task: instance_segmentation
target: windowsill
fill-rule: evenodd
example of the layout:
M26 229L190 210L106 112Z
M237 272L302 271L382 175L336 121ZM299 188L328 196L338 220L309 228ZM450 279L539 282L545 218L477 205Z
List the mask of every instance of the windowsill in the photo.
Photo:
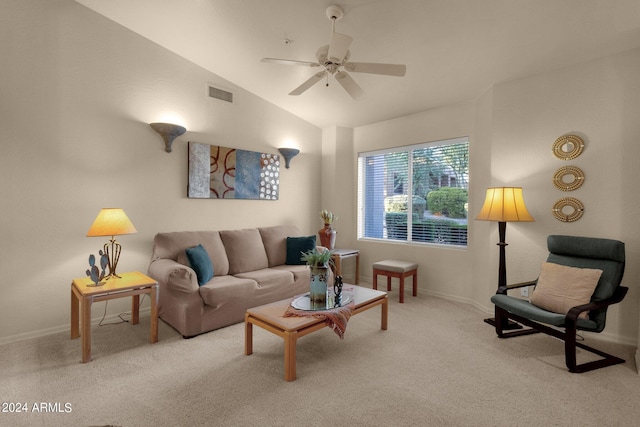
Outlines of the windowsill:
M405 241L385 239L371 238L365 237L356 239L360 242L367 242L389 244L395 245L412 246L428 248L441 249L446 250L465 251L468 249L468 245L464 246L460 245L455 245L439 244L424 242Z

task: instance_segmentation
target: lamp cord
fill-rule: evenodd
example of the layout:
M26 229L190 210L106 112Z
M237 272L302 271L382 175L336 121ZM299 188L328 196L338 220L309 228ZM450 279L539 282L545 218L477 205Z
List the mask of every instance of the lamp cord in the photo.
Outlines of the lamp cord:
M115 325L113 324L127 323L131 320L126 319L122 316L128 315L131 316L132 312L124 312L119 314L118 317L122 320L118 321L109 322L105 323L104 321L106 317L107 312L108 300L106 300L105 303L104 312L102 317L97 326ZM144 293L140 299L139 306L140 308L146 296Z

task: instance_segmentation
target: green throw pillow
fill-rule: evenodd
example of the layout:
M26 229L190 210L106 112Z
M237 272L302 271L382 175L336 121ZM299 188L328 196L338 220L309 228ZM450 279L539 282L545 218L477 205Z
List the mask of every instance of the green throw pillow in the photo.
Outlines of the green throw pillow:
M302 265L306 264L301 258L303 253L313 249L316 247L316 235L301 237L287 237L286 246L287 249L286 262L284 262L288 265Z
M205 284L214 277L214 272L213 265L208 254L203 246L200 244L194 247L188 248L185 250L186 256L191 266L196 273L199 286L201 286Z

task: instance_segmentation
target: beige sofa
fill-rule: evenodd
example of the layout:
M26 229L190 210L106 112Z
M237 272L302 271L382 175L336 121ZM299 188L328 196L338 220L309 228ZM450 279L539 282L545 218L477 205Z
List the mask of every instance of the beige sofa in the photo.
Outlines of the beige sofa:
M246 309L304 293L309 291L310 275L308 265L286 265L287 247L287 237L303 236L295 226L276 226L263 228L221 231L191 231L160 233L155 236L153 252L147 273L159 283L159 317L172 326L186 338L243 321ZM199 286L195 271L190 266L184 250L202 243L213 264L214 277L204 285Z

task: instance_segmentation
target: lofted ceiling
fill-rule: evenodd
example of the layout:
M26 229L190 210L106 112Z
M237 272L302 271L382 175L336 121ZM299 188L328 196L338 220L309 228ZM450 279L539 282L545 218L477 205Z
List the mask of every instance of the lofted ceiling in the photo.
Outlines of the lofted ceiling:
M493 85L640 47L640 0L256 0L75 0L80 3L239 86L321 128L332 126L355 127L474 99ZM323 81L297 97L287 94L317 72L317 68L289 66L260 62L261 58L270 57L314 61L317 48L330 42L331 22L326 15L326 8L333 3L344 8L345 16L336 23L336 30L354 38L350 48L352 61L407 64L406 77L392 77L357 73L351 74L366 94L355 101L331 78L327 88Z

